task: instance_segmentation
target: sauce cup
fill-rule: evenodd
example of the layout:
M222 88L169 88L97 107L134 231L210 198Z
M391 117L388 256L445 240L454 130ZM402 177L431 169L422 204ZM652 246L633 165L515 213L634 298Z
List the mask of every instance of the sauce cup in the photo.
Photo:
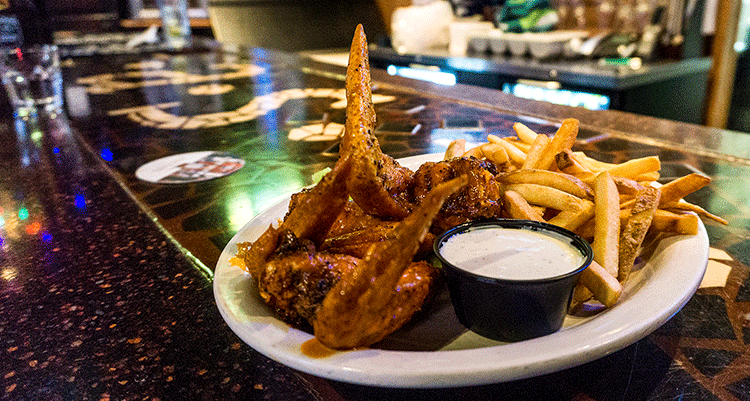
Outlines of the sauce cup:
M565 318L570 300L579 275L591 263L593 251L589 243L570 231L550 224L527 220L501 219L467 223L456 227L435 238L434 251L443 266L454 309L459 320L464 326L482 336L496 340L510 342L523 340L550 334L560 329Z

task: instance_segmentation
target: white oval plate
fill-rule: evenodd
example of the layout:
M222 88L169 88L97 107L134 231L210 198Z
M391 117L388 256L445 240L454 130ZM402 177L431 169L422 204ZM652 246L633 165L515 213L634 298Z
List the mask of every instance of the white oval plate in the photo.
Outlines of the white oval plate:
M278 362L306 373L334 380L373 386L421 388L462 386L502 382L545 374L582 364L617 351L646 336L664 323L687 303L698 287L704 274L708 258L708 239L705 227L700 223L698 235L669 237L660 242L644 265L632 274L625 286L623 296L615 307L587 316L568 316L562 329L551 335L515 343L504 343L488 340L464 329L456 319L446 291L410 323L370 349L337 352L330 356L317 358L306 355L301 350L302 344L314 337L310 334L290 327L278 319L260 298L253 278L229 262L236 252L238 242L253 241L271 224L275 224L287 211L288 199L270 207L247 223L233 238L222 252L215 271L214 294L220 312L231 329L252 348ZM399 159L402 165L415 169L423 162L439 160L443 155L432 154Z

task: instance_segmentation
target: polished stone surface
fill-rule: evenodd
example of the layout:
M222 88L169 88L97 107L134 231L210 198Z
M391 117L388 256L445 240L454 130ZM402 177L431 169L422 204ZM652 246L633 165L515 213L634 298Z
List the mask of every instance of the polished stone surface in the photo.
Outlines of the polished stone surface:
M522 100L492 90L466 87L442 87L389 76L373 70L378 136L385 151L395 157L442 151L451 139L484 140L488 133L504 135L515 121L523 121L539 132L552 134L561 118L576 117L583 123L577 148L601 160L615 162L646 155L660 155L664 180L695 170L712 176L713 184L691 195L689 200L729 220L728 227L706 220L712 251L710 263L730 268L725 285L701 289L679 313L650 336L599 360L544 376L508 383L462 388L420 390L386 389L339 383L297 372L270 360L243 344L220 318L212 293L212 272L221 249L243 224L274 202L313 182L312 175L335 162L339 135L344 122L342 69L257 50L247 53L156 54L74 58L65 61L67 116L42 114L38 118L14 119L6 114L0 127L0 290L0 395L11 400L200 399L317 399L348 400L395 399L543 399L608 400L639 399L750 400L750 327L750 203L750 153L746 135L615 112L595 112ZM209 181L174 185L144 182L134 175L139 166L164 156L206 150L228 152L245 160L245 167L230 175Z

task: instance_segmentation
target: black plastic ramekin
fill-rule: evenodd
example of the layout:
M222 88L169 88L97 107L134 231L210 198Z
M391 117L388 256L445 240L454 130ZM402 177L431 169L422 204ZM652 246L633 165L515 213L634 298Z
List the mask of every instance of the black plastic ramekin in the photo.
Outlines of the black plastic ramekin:
M469 329L487 338L509 342L518 341L546 335L555 332L561 328L566 315L570 300L579 275L591 262L593 253L590 243L568 230L550 224L527 220L500 219L467 223L453 228L436 238L433 247L436 255L442 263L454 308L460 322ZM506 229L530 230L540 233L554 233L561 237L569 239L571 245L582 253L584 262L571 271L555 276L536 279L505 279L488 277L469 272L448 262L441 254L441 247L450 238L473 229L495 227Z

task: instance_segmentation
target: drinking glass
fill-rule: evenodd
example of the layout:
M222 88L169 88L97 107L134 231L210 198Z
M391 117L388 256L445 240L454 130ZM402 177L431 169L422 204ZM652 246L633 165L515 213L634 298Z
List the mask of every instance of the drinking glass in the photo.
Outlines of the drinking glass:
M190 44L191 34L190 22L188 14L187 0L159 0L157 1L162 21L163 32L165 41L168 47L176 49L183 48Z
M61 110L62 106L62 78L58 50L55 45L39 45L27 48L17 48L3 50L0 71L2 75L2 82L12 106L16 112L33 108L39 108Z

